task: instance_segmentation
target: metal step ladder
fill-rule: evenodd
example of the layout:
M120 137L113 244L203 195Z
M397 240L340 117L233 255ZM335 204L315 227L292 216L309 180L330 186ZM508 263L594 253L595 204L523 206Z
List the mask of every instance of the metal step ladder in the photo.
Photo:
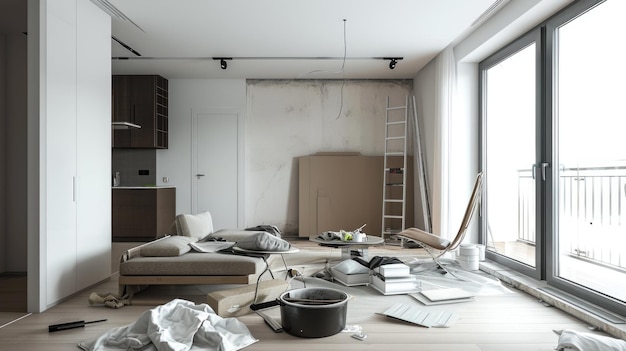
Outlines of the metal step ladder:
M408 130L407 126L409 107L409 99L407 95L404 106L390 106L390 100L387 96L386 111L385 140L384 157L383 192L382 215L382 236L386 243L394 244L395 242L389 237L405 229L406 221L406 201L407 161L407 148ZM401 241L397 241L397 245L401 245Z

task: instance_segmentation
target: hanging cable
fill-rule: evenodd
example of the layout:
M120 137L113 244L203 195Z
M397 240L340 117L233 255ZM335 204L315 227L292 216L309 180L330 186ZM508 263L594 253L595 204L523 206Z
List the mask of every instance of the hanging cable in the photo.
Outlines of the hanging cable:
M336 120L340 118L343 108L344 96L343 98L344 91L344 87L346 82L345 75L345 71L344 71L347 54L347 50L346 27L346 19L343 19L344 26L343 30L344 52L342 64L340 71L342 74L342 84L340 90L340 107Z
M347 19L343 19L343 33L344 53L342 58L342 63L341 68L337 71L332 71L320 69L310 71L304 74L298 76L297 78L300 78L315 73L319 73L321 72L335 74L344 73L345 63L347 59L347 50L346 29L346 23ZM345 78L345 73L344 76Z

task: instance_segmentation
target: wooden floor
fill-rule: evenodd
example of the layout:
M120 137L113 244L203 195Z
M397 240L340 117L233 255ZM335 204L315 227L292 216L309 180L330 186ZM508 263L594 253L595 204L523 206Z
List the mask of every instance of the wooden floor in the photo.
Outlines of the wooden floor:
M351 309L348 303L348 325L360 325L368 336L364 341L355 340L349 333L340 333L331 337L308 339L295 337L285 333L274 333L259 316L252 314L238 317L259 341L244 350L295 350L343 350L414 350L513 351L553 350L559 340L552 330L567 329L589 332L587 324L557 309L544 305L531 296L519 291L513 293L490 296L479 296L472 302L444 306L460 314L460 319L451 328L425 328L407 324L376 314L382 310L379 302L360 301L359 309ZM91 292L117 292L117 280L113 278L94 288L76 295L59 305L39 314L33 314L0 328L0 350L76 350L79 341L94 339L112 328L130 324L152 306L127 306L117 309L89 305L88 297ZM104 323L92 324L82 328L53 333L48 332L48 325L78 320L92 320L107 319ZM387 296L391 300L397 297Z

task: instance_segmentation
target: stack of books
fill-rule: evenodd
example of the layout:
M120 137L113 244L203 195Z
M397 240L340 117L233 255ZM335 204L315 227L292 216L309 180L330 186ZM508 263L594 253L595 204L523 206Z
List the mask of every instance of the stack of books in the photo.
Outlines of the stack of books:
M373 269L370 286L384 295L405 294L418 291L420 287L420 282L417 277L410 274L410 267L404 264L398 263L383 265Z

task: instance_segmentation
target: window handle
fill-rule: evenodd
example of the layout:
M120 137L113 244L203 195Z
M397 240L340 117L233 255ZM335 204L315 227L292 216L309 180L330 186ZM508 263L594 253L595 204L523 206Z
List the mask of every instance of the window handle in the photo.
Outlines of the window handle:
M546 169L551 165L548 163L544 163L546 162L542 163L541 162L542 179L544 181L546 181Z

